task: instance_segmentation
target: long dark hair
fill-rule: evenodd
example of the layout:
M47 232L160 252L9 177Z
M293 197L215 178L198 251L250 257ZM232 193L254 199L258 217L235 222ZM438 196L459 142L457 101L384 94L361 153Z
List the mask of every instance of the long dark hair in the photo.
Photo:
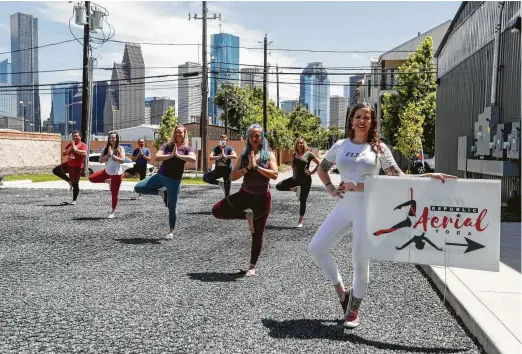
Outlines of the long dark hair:
M364 102L356 104L354 107L352 107L349 115L347 133L347 138L353 139L355 136L355 131L353 127L353 120L356 113L359 109L363 108L367 108L370 110L371 120L371 124L368 133L367 143L369 143L372 149L377 153L383 153L381 146L381 142L378 134L377 127L377 119L376 114L372 107L369 103Z
M109 132L107 142L107 144L102 153L103 156L108 154L108 149L110 145L110 137L112 134L116 135L116 142L115 146L114 151L117 151L119 147L119 140L120 142L119 136L117 132L113 131L114 132Z

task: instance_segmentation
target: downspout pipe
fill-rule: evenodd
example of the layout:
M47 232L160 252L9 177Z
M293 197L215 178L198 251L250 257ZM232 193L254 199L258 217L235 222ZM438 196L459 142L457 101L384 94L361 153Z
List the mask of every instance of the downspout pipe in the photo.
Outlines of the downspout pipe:
M505 2L501 1L499 4L499 10L495 28L494 50L492 79L491 88L491 106L496 106L497 100L497 91L498 71L498 67L500 47L500 38L502 27L502 16Z

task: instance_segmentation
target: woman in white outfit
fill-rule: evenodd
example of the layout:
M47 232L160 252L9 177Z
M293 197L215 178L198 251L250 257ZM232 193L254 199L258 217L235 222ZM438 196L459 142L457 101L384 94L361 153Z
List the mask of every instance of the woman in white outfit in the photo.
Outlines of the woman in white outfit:
M366 237L364 207L363 202L364 180L365 176L377 175L381 167L388 176L405 176L397 165L389 149L378 137L376 115L369 103L359 103L351 111L348 123L348 138L337 141L323 159L318 169L318 175L330 194L338 200L334 208L321 225L309 244L309 252L317 264L322 268L334 287L344 312L344 328L356 328L359 324L359 307L367 289L369 278L369 260L361 255L361 245L363 237ZM352 230L352 259L354 275L351 290L345 289L337 264L329 252L342 238L351 226ZM337 165L342 181L339 187L332 186L328 172L333 165ZM438 173L429 173L417 176L441 179L457 177Z
M123 176L123 173L121 165L125 158L125 153L124 148L119 145L119 135L115 132L110 132L107 144L100 157L100 163L105 162L105 168L93 174L89 177L89 181L93 183L103 183L108 179L110 179L110 189L112 197L112 210L108 217L110 219L115 218L115 212L118 200L119 191Z

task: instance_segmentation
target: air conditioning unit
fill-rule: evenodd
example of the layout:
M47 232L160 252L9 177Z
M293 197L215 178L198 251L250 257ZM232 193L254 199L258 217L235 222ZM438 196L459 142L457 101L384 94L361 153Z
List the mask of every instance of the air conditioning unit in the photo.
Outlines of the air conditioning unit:
M510 144L507 148L507 158L512 159L520 159L520 122L513 122L512 125L510 134L508 134L507 138L506 145Z
M83 26L88 24L87 18L86 9L83 5L79 4L74 7L75 19L75 24L78 25Z

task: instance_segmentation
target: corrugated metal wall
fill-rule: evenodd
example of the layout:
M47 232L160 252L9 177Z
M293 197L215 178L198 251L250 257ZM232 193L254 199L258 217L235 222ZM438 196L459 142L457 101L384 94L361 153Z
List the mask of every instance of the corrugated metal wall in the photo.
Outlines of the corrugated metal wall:
M490 105L494 41L491 41L461 63L442 76L437 91L436 126L436 165L438 171L458 175L457 168L457 144L459 136L473 136L473 123L477 121L478 114L482 113L485 107ZM503 28L504 32L501 35L501 45L499 63L501 68L499 72L497 103L500 107L500 122L521 121L521 79L520 32L514 33ZM506 4L502 22L507 23L516 15L521 5L517 1ZM515 182L504 178L503 185L503 201L506 196L505 188L515 188L520 191L519 177ZM477 4L468 2L469 9L464 9L461 15L470 14L472 10L481 11ZM460 40L457 36L451 36L447 41ZM472 178L479 178L474 173Z

